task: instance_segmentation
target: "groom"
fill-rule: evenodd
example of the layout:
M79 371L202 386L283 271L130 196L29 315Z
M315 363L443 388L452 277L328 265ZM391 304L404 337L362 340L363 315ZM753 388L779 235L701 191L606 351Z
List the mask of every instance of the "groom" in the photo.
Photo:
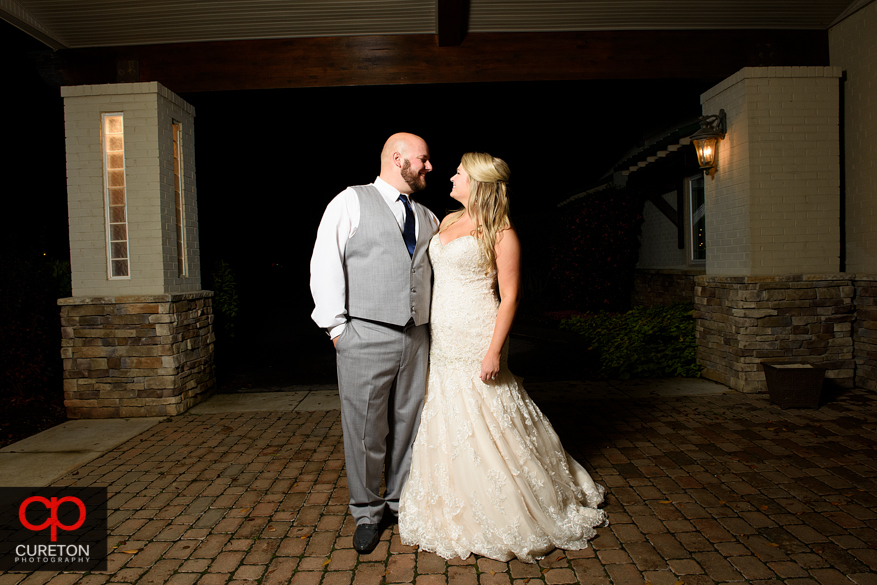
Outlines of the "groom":
M418 427L424 396L429 344L428 324L432 273L426 249L439 223L427 208L410 200L409 195L426 187L425 175L432 170L427 143L414 134L400 133L391 136L382 149L380 174L372 184L347 188L329 203L319 226L311 264L311 290L316 305L311 318L326 330L335 345L351 515L358 524L352 542L359 553L370 553L379 542L381 521L390 523L398 512L399 497L409 471L412 446ZM382 473L387 484L384 496L379 495Z

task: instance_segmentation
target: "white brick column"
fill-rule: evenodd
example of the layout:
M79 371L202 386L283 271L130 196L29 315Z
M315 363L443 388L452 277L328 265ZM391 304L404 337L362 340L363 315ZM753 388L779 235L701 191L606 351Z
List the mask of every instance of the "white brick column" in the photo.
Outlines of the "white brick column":
M856 360L856 383L862 387L877 390L877 228L877 144L874 139L877 134L877 25L877 3L870 3L829 29L829 47L831 64L843 68L845 75L843 101L844 105L845 147L846 257L847 270L859 274L856 297L857 317L854 332Z
M877 220L877 130L877 33L877 3L871 3L829 29L829 47L831 63L843 69L845 76L844 88L847 258L847 269L852 272L877 274L877 231L874 227Z
M73 296L172 294L196 292L201 289L201 280L198 238L194 143L194 108L166 88L155 82L88 86L68 86L61 89L64 100L68 179L68 198ZM107 276L106 215L101 129L101 115L105 113L122 113L124 117L125 175L127 186L127 207L130 278L110 280ZM181 278L177 262L174 185L174 167L172 125L176 121L182 125L182 160L184 212L189 276Z
M718 168L705 178L707 274L698 278L695 293L699 361L705 368L703 376L747 392L766 388L761 362L808 364L826 369L827 383L845 387L854 385L855 369L851 331L855 319L853 275L840 274L840 67L768 67L743 69L700 96L705 116L726 110L728 133L719 146Z
M824 274L838 271L840 247L839 79L842 71L837 67L766 67L745 68L703 94L701 100L704 114L716 114L723 108L728 116L728 134L719 147L718 169L705 182L707 230L707 275L756 276L791 274Z
M73 297L60 300L65 402L70 418L91 418L176 415L208 396L214 388L212 291L201 291L194 152L194 108L158 83L141 83L63 87L67 155L69 223ZM180 189L182 238L178 236L177 184ZM180 255L177 240L183 240L185 253ZM109 265L124 257L120 268ZM177 149L174 140L174 127L178 129Z

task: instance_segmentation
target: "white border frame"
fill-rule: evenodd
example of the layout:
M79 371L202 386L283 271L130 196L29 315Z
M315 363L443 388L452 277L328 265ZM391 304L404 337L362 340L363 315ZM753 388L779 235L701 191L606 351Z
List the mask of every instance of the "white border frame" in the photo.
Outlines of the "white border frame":
M178 277L186 279L189 275L188 256L186 230L185 195L183 147L183 122L176 120L172 120L172 146L173 156L178 162L179 168L180 198L179 219L180 225L179 240L177 243L179 247L177 256L178 268ZM173 139L173 127L177 127L177 140L175 145ZM175 217L177 212L176 205L176 193L174 193L174 203ZM175 164L174 174L177 175L177 169Z
M697 221L701 217L695 217L696 211L694 207L692 183L696 180L700 179L703 183L705 196L705 175L702 172L698 175L693 175L686 178L687 204L687 235L688 249L686 255L687 264L700 266L706 264L706 258L696 260L693 256L696 244L695 239L695 226ZM705 197L703 207L704 207L703 216L705 216ZM707 225L704 221L704 231Z
M124 122L124 112L106 112L101 114L101 148L103 172L105 214L105 235L107 262L107 274L108 280L130 280L132 271L131 260L131 245L130 230L128 220L128 207L129 195L127 187L127 164L125 155ZM122 152L123 176L125 196L125 222L128 271L127 276L113 276L112 265L113 261L111 251L112 242L111 237L111 227L109 213L109 187L107 153L106 118L120 116L122 120L122 134L123 148Z

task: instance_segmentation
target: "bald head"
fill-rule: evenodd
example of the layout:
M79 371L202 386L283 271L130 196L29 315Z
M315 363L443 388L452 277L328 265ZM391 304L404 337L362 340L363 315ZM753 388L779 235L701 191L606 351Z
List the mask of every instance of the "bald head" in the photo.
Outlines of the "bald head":
M429 150L425 141L418 136L408 133L398 133L393 135L387 140L381 153L381 168L380 177L401 193L409 194L423 189L426 185L425 175L433 169L429 161Z

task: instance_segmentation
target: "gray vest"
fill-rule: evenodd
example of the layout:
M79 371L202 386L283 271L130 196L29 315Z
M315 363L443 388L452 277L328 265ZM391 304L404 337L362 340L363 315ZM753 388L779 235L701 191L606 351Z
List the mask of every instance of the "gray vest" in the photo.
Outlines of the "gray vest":
M410 257L397 221L378 190L372 185L352 187L357 194L360 205L360 221L356 232L346 245L345 265L347 282L347 313L349 317L365 319L402 326L412 319L417 326L429 321L432 271L427 254L428 244L434 233L433 226L422 206L411 201L418 227L418 235L414 256Z

